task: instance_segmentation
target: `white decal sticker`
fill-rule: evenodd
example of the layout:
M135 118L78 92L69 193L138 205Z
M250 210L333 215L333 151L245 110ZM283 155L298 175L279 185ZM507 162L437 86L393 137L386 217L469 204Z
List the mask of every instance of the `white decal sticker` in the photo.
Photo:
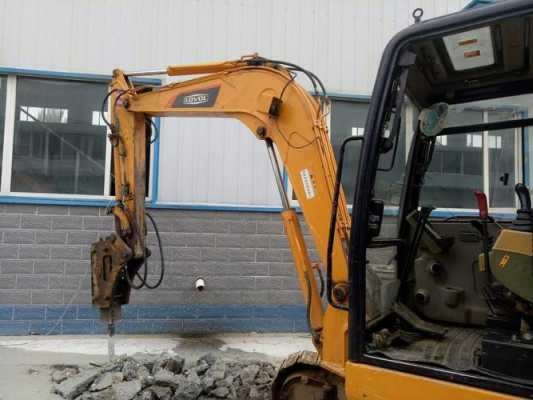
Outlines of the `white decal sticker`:
M183 100L183 104L188 105L195 105L208 103L209 99L209 94L207 93L194 93L196 94L191 94L184 97Z
M311 176L311 175L308 169L304 169L300 171L300 174L305 193L307 200L311 199L315 197L315 190Z

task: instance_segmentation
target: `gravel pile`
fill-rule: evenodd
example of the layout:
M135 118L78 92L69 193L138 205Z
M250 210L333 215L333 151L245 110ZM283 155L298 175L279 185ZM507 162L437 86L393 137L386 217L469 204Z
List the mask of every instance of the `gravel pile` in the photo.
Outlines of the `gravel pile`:
M173 354L166 354L141 358L121 357L97 368L81 369L75 366L56 366L51 373L51 378L54 383L53 391L57 399L80 400L186 400L229 399L270 399L270 385L277 370L271 363L259 361L241 361L225 360L210 353L198 359L196 363L186 366L185 359Z

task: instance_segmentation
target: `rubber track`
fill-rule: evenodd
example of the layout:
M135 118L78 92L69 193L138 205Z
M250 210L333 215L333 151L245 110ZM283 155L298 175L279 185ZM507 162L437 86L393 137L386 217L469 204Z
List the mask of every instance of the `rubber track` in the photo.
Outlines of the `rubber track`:
M273 381L272 386L272 397L274 400L274 389L277 390L279 385L282 385L285 378L289 373L291 368L297 365L303 365L320 368L320 358L318 352L308 351L299 351L301 352L294 353L288 356L281 364Z

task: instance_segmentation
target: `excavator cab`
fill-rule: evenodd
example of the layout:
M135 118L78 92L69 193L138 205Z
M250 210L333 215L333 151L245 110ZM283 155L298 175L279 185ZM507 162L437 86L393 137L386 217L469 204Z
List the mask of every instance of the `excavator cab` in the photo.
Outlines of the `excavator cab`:
M532 171L522 160L522 153L531 155L533 96L533 4L529 1L505 1L478 9L423 22L418 21L394 37L384 52L373 93L361 148L353 205L349 255L350 295L348 362L346 368L346 394L348 399L491 398L533 398L533 211L531 207L531 188L525 184ZM385 202L382 235L376 235L376 222L382 219L374 204ZM368 319L368 307L380 311L372 318Z

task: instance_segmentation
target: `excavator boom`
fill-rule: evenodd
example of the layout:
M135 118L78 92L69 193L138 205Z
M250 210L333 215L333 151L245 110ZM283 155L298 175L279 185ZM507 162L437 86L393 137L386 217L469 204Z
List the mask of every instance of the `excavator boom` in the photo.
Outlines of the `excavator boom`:
M136 277L142 277L140 271L145 260L150 255L145 243L146 229L145 197L146 193L146 150L150 143L151 117L210 117L239 119L259 140L264 142L274 170L283 207L281 214L294 260L301 288L308 307L308 320L315 345L323 361L339 372L346 361L347 296L339 296L337 304L329 304L324 308L315 272L324 273L327 258L329 231L335 186L336 163L327 128L325 117L329 105L324 97L313 96L294 79L297 72L305 73L315 85L319 83L313 74L292 64L269 60L254 55L227 62L169 67L165 70L126 74L120 70L114 71L109 98L111 115L109 136L113 146L116 204L111 210L116 222L116 232L106 239L94 244L92 248L92 273L93 303L101 309L103 319L112 325L120 316L120 306L127 303ZM347 244L350 221L342 188L339 194L335 228L331 250L332 269L328 272L333 286L342 289L347 287ZM322 263L318 266L312 264L296 211L291 207L281 175L279 160L283 164ZM199 75L192 79L157 87L134 87L128 76L162 72L171 75Z

